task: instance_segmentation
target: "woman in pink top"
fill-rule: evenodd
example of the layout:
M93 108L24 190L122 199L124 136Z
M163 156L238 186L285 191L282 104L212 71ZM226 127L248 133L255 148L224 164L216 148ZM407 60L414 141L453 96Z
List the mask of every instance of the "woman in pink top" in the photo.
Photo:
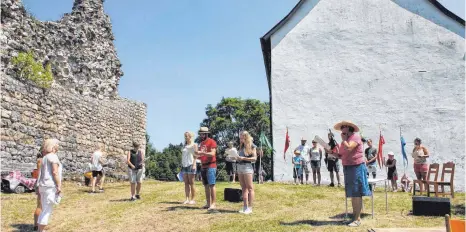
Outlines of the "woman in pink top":
M354 221L347 226L356 227L360 225L361 221L360 217L362 205L362 196L369 196L372 194L370 190L366 173L367 173L363 151L363 144L359 135L354 133L359 131L359 128L353 123L349 121L342 121L334 126L334 130L341 130L341 134L342 142L336 152L330 150L326 150L327 153L332 154L336 154L341 158L344 172L345 189L346 197L351 197L354 217Z

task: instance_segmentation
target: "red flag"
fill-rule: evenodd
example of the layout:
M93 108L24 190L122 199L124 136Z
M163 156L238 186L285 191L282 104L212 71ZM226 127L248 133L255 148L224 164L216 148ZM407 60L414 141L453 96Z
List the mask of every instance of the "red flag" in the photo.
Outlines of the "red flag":
M288 133L288 128L287 128L285 141L284 156L284 160L286 160L285 153L286 155L286 152L289 147L290 143L290 139Z
M378 146L377 160L380 168L384 166L383 157L383 144L385 144L384 138L381 133L380 131L379 143Z

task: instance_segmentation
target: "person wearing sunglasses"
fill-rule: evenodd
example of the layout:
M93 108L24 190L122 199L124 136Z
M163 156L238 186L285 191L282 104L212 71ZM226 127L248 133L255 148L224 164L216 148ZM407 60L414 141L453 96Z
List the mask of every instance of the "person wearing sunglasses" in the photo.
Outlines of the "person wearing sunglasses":
M344 121L337 123L333 129L341 131L341 135L342 141L338 149L332 151L326 148L326 152L330 154L335 154L341 158L343 166L346 197L350 197L352 202L354 221L347 225L351 227L356 227L360 226L361 222L360 216L362 207L362 196L369 196L372 194L369 188L367 173L367 168L365 164L365 158L363 150L363 143L359 134L355 133L359 131L359 129L357 125L349 121Z

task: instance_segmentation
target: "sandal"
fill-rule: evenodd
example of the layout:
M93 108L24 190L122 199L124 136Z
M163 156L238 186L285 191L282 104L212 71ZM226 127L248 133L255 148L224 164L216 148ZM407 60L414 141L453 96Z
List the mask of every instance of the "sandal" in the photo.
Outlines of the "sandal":
M354 221L351 223L347 225L350 227L359 227L361 225L361 221Z

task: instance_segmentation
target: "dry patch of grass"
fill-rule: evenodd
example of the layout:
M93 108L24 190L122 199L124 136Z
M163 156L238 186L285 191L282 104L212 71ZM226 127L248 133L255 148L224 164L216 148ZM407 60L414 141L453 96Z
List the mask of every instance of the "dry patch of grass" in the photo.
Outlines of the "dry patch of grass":
M210 213L200 208L204 205L205 197L202 185L197 183L197 204L192 207L180 204L184 199L184 185L178 182L147 181L143 183L142 200L129 203L129 183L113 183L105 186L106 193L90 195L86 192L89 188L78 186L72 182L66 182L64 186L64 197L61 204L55 208L50 221L49 231L218 231L362 231L370 228L399 227L444 227L444 217L418 217L407 215L412 207L410 193L389 193L389 212L385 215L385 199L382 187L377 189L375 195L375 219L371 218L370 198L364 198L365 216L361 227L354 229L348 228L343 217L345 210L344 192L342 188L316 187L308 185L300 186L271 183L256 186L256 198L253 215L243 215L236 212L242 207L242 203L232 203L223 201L223 192L225 187L234 187L239 188L239 184L219 183L217 187L217 202L219 213ZM26 231L32 228L33 216L37 199L34 193L18 195L1 193L1 231ZM464 207L465 195L461 192L452 202L452 211L453 217L464 219ZM350 211L350 201L348 201Z

